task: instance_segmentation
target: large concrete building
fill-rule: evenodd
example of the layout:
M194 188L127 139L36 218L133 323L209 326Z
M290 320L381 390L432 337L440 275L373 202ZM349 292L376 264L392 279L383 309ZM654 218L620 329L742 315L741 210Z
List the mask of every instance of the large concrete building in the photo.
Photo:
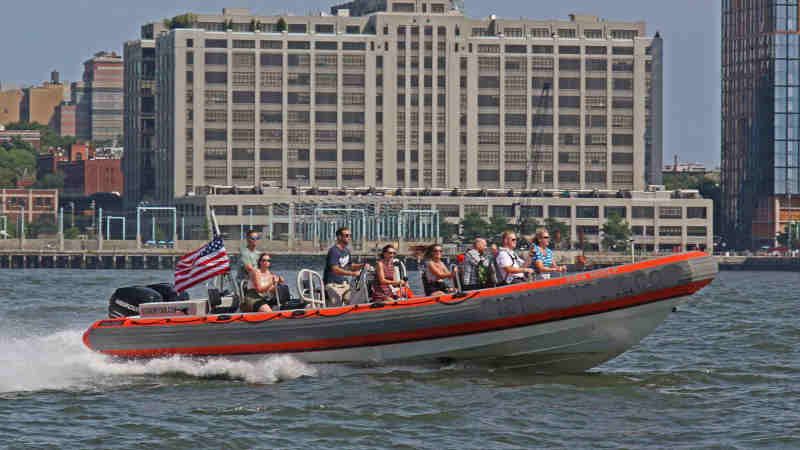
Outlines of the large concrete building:
M274 187L285 191L298 186L341 189L366 186L413 189L487 189L561 191L641 191L661 181L662 149L662 39L647 35L644 23L606 21L593 16L571 15L567 21L465 17L462 2L438 0L358 0L332 8L330 16L255 16L245 10L227 9L220 15L187 14L144 27L141 39L125 45L132 54L153 43L155 50L155 140L153 144L154 198L166 204L190 196L206 196L211 185ZM143 163L126 165L126 179L137 185L147 171ZM125 109L130 130L146 116L132 106ZM140 58L126 59L126 73L137 74ZM141 77L126 81L128 96L136 95ZM126 189L133 203L143 195ZM683 200L669 197L679 209Z
M782 232L788 223L800 220L800 68L797 60L800 49L797 2L762 0L751 2L722 0L722 165L721 169L723 231L730 247L745 248L773 244L778 233Z
M225 10L222 15L188 15L190 28L173 28L155 36L157 61L156 197L164 202L210 184L258 184L264 180L278 185L452 187L485 188L534 186L559 189L641 189L658 180L661 165L660 96L661 38L646 36L644 23L607 22L591 16L572 16L569 21L469 19L454 5L442 1L351 3L352 12L369 14L355 17L336 7L337 16L262 17L240 10Z

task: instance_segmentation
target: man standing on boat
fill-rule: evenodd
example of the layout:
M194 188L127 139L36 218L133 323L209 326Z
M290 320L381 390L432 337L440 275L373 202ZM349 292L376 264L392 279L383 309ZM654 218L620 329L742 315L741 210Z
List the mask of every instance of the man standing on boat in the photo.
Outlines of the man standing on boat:
M500 279L507 284L525 282L527 275L534 273L533 269L526 267L523 259L516 253L517 239L516 234L511 231L507 231L502 234L502 240L503 246L499 249L497 257L498 274Z
M261 235L256 230L249 230L246 235L246 245L241 246L239 260L240 266L238 275L238 279L242 280L246 280L250 278L250 273L258 267L258 261L261 254L257 249L257 245Z
M347 248L352 238L351 230L345 226L336 231L337 243L330 248L327 254L323 279L325 284L326 296L329 300L329 305L340 305L349 303L350 290L349 277L354 277L359 275L359 271L364 267L364 264L351 264L351 254Z

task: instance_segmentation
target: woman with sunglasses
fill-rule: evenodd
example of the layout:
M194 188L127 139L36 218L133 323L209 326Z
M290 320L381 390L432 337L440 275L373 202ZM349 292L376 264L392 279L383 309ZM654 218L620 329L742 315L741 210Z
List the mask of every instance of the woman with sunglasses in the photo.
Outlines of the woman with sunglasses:
M397 250L392 244L384 246L379 257L381 258L377 263L377 268L376 273L377 281L373 286L372 298L373 302L377 302L398 299L400 290L407 284L404 280L395 279L394 260L397 254Z
M454 279L457 275L455 268L451 273L447 268L442 260L443 250L441 246L437 244L433 244L426 250L423 277L423 285L426 296L434 296L443 295L448 292L454 292L453 288L449 287L445 280Z
M531 252L532 263L538 273L544 278L549 278L551 272L566 272L566 266L560 266L555 263L552 250L549 246L550 242L550 236L548 230L539 227L536 231Z
M241 308L243 312L268 312L272 311L269 303L274 303L278 284L284 283L283 278L272 273L270 269L271 265L271 259L270 255L266 253L262 253L259 258L257 264L257 268L251 272L248 282L244 301Z

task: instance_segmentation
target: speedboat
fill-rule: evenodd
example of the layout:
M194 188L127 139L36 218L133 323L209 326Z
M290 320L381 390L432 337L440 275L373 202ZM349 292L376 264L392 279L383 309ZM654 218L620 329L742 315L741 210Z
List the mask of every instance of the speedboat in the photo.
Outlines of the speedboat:
M431 297L417 297L377 303L356 300L353 304L333 306L326 303L320 275L304 269L298 276L299 299L283 301L293 308L266 313L243 313L235 311L238 292L210 291L209 299L187 300L147 288L152 296L121 300L112 296L111 314L121 316L95 321L83 335L84 344L94 351L120 358L151 358L178 355L205 357L256 357L286 353L308 363L358 363L459 361L472 364L517 368L523 367L538 371L575 372L590 369L630 349L659 326L680 302L712 282L718 271L716 260L704 252L687 252L644 261L541 280ZM356 298L367 290L362 276L354 284ZM144 288L129 290L128 295L139 295ZM128 312L120 312L119 303L128 304Z

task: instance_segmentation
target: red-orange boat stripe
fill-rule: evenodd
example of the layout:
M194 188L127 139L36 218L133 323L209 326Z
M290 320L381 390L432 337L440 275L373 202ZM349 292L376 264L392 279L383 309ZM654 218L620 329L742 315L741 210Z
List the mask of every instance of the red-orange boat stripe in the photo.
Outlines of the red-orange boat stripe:
M661 290L571 308L521 316L411 331L308 341L301 341L264 344L249 344L241 345L151 349L119 350L103 350L102 353L122 357L142 358L176 354L201 356L210 355L235 355L265 353L287 353L328 350L367 346L391 344L501 330L540 323L584 316L637 306L661 300L692 294L710 283L713 279L708 279ZM90 347L88 332L84 336L84 342ZM513 289L518 286L508 286Z

